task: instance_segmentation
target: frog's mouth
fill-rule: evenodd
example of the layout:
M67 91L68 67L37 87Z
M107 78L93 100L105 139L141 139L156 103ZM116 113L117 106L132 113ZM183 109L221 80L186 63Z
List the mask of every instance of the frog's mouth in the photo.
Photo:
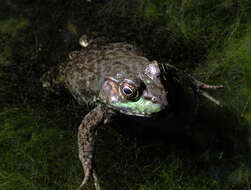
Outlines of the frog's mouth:
M164 110L166 107L166 105L163 105L159 103L153 103L150 101L143 98L140 98L138 101L134 102L125 102L121 103L117 102L111 103L110 106L121 113L128 115L143 117L152 117L156 115L160 112Z
M145 117L154 117L152 116L156 115L156 113L154 114L149 115L145 114L137 113L130 109L126 109L123 108L119 109L120 112L121 113L132 116Z
M153 113L148 115L146 114L137 113L130 110L128 110L120 109L120 111L119 109L120 113L132 116L143 117L152 118L150 117L154 117L159 114L157 113Z

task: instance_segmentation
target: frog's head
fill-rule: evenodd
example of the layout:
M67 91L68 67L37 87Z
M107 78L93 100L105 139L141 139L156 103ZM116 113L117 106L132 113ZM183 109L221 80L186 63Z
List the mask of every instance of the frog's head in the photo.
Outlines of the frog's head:
M146 66L143 71L135 76L127 77L123 76L123 74L119 73L116 78L111 77L107 77L102 83L102 87L99 96L99 100L106 104L110 107L123 113L129 115L149 117L152 116L166 108L168 104L167 97L167 93L162 82L161 77L161 72L158 63L155 61Z

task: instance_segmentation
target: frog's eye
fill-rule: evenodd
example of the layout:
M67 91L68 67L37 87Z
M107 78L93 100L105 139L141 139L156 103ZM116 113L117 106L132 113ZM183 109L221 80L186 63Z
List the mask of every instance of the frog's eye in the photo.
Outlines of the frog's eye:
M127 99L134 99L138 97L138 90L134 86L130 84L124 83L122 86L122 92Z

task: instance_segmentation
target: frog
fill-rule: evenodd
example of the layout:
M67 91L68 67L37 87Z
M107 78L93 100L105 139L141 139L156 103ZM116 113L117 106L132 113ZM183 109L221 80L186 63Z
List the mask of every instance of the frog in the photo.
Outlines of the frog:
M59 87L65 87L80 105L87 105L91 109L83 118L78 128L78 146L79 156L84 172L84 176L78 190L82 189L92 176L96 190L100 190L95 164L95 159L97 131L102 125L110 123L118 115L126 115L131 117L152 118L166 110L170 105L165 75L170 72L174 73L181 76L191 82L191 86L196 86L197 91L210 88L214 90L223 86L208 85L197 80L172 65L166 64L164 65L155 60L150 60L144 56L143 52L134 45L126 42L107 42L103 40L88 40L87 36L83 35L79 41L81 49L73 51L69 53L67 62L58 66L48 71L41 79L43 87L55 93ZM218 104L219 102L203 91L201 94Z

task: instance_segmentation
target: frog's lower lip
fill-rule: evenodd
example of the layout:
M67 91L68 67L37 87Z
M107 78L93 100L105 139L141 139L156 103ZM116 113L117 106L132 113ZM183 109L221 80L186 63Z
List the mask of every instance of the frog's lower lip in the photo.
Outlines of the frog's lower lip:
M135 114L135 116L142 117L153 117L155 115L151 114L153 115L147 115L139 114Z
M137 113L133 112L127 112L120 110L121 113L131 116L142 117L148 118L155 117L157 114L158 116L158 113L146 114Z
M149 114L139 114L141 113L130 114L132 115L141 117L150 118L158 117L164 114L166 114L166 111L169 109L166 108L162 110L161 111Z

